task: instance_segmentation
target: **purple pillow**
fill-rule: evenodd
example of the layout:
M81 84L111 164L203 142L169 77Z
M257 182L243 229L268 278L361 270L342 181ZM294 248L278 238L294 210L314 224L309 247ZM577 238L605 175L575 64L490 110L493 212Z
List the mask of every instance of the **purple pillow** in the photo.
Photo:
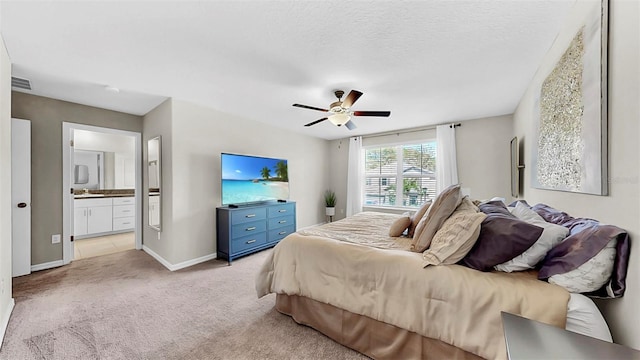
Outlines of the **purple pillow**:
M494 266L508 261L521 254L534 244L538 239L543 231L543 228L527 223L516 218L512 214L506 215L498 212L488 214L484 221L482 222L479 237L472 249L461 261L462 264L468 267L482 271L491 271Z
M597 223L582 226L582 230L571 235L562 242L549 251L538 274L538 279L545 280L554 275L567 273L581 266L597 254L613 239L617 239L616 248L616 258L614 259L613 272L610 282L611 290L607 292L607 284L597 291L587 294L596 297L621 297L624 293L629 250L629 241L628 234L624 230L612 225L601 225Z
M597 291L586 294L593 297L606 298L615 298L623 296L626 288L626 278L630 249L630 239L627 232L614 226L600 225L598 221L587 218L574 218L566 213L544 204L538 204L531 208L548 222L564 226L570 229L570 235L561 243L550 251L542 262L543 266L539 275L539 279L546 279L557 273L564 273L563 269L574 270L600 251L613 237L617 238L616 249L616 254L613 271L610 282Z
M511 214L503 202L498 200L499 201L490 201L483 203L481 203L478 207L482 212L488 215L491 214L500 214L504 215L508 217L517 218Z

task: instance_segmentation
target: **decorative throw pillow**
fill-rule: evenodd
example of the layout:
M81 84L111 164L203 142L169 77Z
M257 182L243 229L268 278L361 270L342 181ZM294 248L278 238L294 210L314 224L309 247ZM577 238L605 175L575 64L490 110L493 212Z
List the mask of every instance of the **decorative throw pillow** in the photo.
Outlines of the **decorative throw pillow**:
M392 237L397 237L401 236L404 231L410 226L411 222L411 218L408 216L404 216L395 220L392 224L389 230L389 236Z
M616 248L617 240L613 239L599 252L593 257L583 264L575 269L565 273L551 276L548 280L549 283L555 284L563 287L570 292L575 293L584 293L598 290L609 281L613 270L616 253Z
M529 248L534 244L543 232L543 228L535 225L529 224L516 218L507 211L508 215L500 213L489 213L481 225L481 229L479 237L471 251L462 259L462 264L481 271L489 271L495 266L510 260L519 255Z
M420 221L424 216L430 206L431 206L432 202L431 200L427 200L410 218L411 222L409 226L408 235L409 237L413 237L417 226Z
M434 235L440 228L444 222L454 211L462 201L462 197L459 184L450 186L442 191L436 198L416 227L411 247L411 251L422 252L427 249Z
M492 200L487 202L481 203L478 207L483 213L488 214L502 214L507 216L511 216L510 212L502 201L497 200Z
M478 208L466 196L450 217L444 222L442 226L435 234L428 249L423 252L423 267L430 265L455 264L469 252L478 238L482 222L486 216L484 213L478 211Z
M618 270L612 270L616 264L618 247L624 253L624 247L616 246L621 240L623 246L628 240L628 235L623 229L610 225L592 224L573 234L548 252L538 273L538 278L544 280L553 277L555 282L571 291L580 292L588 292L600 290ZM582 275L587 278L584 282L576 283L576 275L586 271L593 272L595 276ZM576 269L580 269L567 277L558 277L557 275L566 274ZM620 284L616 284L616 289L623 291L624 287L620 288ZM618 290L618 295L608 296L622 296ZM591 261L594 257L596 260ZM617 275L616 279L621 276Z
M521 271L534 268L546 255L549 250L566 238L569 233L569 229L565 227L547 222L539 215L522 202L518 202L512 212L517 218L530 224L542 227L544 229L541 235L533 245L523 253L504 263L495 266L496 270L506 272Z

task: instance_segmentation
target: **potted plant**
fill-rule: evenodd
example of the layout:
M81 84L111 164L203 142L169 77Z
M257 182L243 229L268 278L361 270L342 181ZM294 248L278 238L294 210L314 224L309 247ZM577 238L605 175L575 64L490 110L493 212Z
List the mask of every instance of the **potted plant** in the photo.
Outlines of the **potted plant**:
M326 210L326 215L329 216L334 216L335 214L336 197L335 192L334 192L330 190L326 190L324 195Z

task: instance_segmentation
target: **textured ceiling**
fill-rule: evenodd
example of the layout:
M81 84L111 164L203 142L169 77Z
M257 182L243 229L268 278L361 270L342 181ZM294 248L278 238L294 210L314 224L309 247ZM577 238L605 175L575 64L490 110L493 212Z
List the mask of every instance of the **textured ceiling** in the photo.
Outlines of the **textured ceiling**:
M439 1L294 1L126 2L122 1L60 2L0 2L1 30L14 67L13 75L30 79L35 94L141 115L147 112L168 97L189 101L229 113L318 137L329 139L512 113L575 0L546 0L464 1L443 0ZM292 107L293 102L326 108L334 100L334 89L359 90L365 93L354 106L353 110L391 110L390 118L354 118L357 129L349 131L326 122L307 128L302 125L322 117L325 113ZM119 94L104 91L106 85L119 87Z

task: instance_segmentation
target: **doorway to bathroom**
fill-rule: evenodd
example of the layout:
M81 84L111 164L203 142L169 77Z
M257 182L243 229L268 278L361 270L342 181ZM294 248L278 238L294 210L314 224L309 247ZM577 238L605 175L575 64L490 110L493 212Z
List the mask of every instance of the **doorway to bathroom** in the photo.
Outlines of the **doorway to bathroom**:
M63 260L66 265L71 261L91 257L104 255L125 250L142 248L142 160L141 133L70 123L63 123Z

